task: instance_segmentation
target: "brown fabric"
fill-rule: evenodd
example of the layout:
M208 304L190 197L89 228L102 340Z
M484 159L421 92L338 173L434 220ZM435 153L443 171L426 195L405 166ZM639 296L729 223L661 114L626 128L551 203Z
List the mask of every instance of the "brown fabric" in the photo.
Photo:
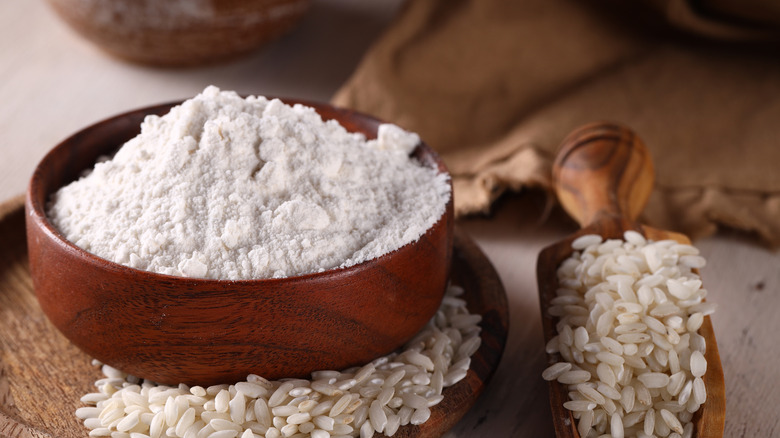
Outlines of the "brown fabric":
M724 39L753 40L757 41L766 40L777 40L780 27L780 2L773 0L644 0L645 4L674 26L708 36Z
M531 187L549 188L550 166L559 143L568 132L579 125L596 120L618 121L635 129L648 146L656 163L656 187L643 218L651 225L684 232L695 237L713 232L719 224L756 232L770 244L780 245L780 87L780 60L778 48L714 40L713 36L755 40L756 35L712 33L701 39L651 23L652 11L666 11L674 1L647 1L654 9L615 12L610 2L583 2L579 0L410 0L384 36L371 49L353 76L334 97L334 103L367 112L415 131L443 156L453 175L456 211L460 214L488 211L491 202L505 191ZM674 25L696 31L699 22L681 20ZM720 20L721 29L739 27ZM760 28L772 39L771 25Z

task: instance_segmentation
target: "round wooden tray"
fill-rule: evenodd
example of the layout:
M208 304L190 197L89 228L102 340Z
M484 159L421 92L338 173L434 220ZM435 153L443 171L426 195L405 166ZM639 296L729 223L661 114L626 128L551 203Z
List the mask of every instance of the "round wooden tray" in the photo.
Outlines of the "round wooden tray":
M82 404L79 400L82 395L94 391L93 382L103 376L99 370L91 365L91 359L67 341L48 321L39 307L34 295L28 269L24 219L23 197L19 197L0 204L0 286L0 437L24 438L51 437L63 438L88 436L88 431L73 414ZM472 358L471 367L466 378L444 391L445 399L432 409L431 418L421 426L406 426L399 429L394 437L409 438L439 437L455 425L474 403L497 367L505 346L508 328L507 297L496 271L481 251L464 232L456 227L451 280L464 288L469 310L482 315L482 345Z

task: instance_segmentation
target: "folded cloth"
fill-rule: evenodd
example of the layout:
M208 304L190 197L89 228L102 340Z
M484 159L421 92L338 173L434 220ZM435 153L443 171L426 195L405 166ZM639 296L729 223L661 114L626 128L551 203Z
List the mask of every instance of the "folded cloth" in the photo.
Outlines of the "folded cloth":
M673 25L682 29L689 30L704 35L722 39L763 41L761 40L777 40L780 35L780 2L774 0L644 0L646 6Z
M612 1L544 0L409 0L384 35L373 45L353 75L333 98L333 103L372 114L417 132L442 155L453 176L456 212L460 215L488 211L492 202L505 191L531 187L550 188L550 166L562 138L578 125L599 120L618 122L633 128L649 147L656 164L656 186L641 220L659 228L681 231L695 238L713 232L721 225L754 232L771 245L780 245L780 146L780 66L771 14L764 14L766 20L752 27L744 15L730 22L719 17L728 13L713 7L701 18L693 6L681 15L679 1L645 0L643 8L632 2ZM660 10L669 20L653 19ZM681 28L707 35L698 38Z

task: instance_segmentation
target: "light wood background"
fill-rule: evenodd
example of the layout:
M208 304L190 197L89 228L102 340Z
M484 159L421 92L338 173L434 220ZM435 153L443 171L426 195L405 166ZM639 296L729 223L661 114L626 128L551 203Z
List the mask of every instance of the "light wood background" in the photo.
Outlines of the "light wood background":
M36 161L60 140L87 125L120 112L157 103L187 98L210 84L248 94L268 94L326 101L348 76L372 40L377 37L400 5L400 0L315 0L311 11L296 32L247 57L222 65L186 70L162 70L133 66L106 56L61 23L42 0L7 0L0 2L0 201L23 192ZM553 433L545 384L539 376L544 366L541 329L534 273L538 251L575 229L558 211L546 217L542 195L526 193L502 200L491 218L470 218L459 223L485 251L498 270L508 294L511 320L508 346L498 372L475 407L447 436L452 437L551 437ZM744 236L726 232L695 242L710 263L701 271L712 301L721 306L713 319L726 377L727 399L726 437L780 437L780 374L776 365L780 357L780 317L780 256ZM14 352L0 350L0 368L12 356ZM68 379L63 375L62 385L68 385Z

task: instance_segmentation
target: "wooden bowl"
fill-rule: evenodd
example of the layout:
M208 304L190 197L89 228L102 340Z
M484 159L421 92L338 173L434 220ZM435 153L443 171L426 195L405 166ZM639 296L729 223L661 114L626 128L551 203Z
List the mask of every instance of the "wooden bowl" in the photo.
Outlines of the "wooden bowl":
M310 0L219 0L197 1L143 0L47 0L60 17L82 36L111 54L130 61L159 66L189 66L207 63L251 51L291 30L309 9Z
M211 384L236 381L253 372L268 378L303 377L318 369L340 369L364 363L395 350L419 331L438 309L447 284L452 251L453 219L452 198L447 204L445 214L418 240L390 253L352 267L281 279L231 281L175 277L134 269L95 256L68 242L46 217L45 208L51 194L93 166L98 156L110 154L140 131L140 124L147 114L166 114L174 103L129 112L92 125L60 143L43 158L33 174L26 197L26 224L31 275L36 295L45 314L68 339L94 358L131 374L161 383ZM380 121L365 115L323 104L301 102L316 109L324 119L337 119L347 130L375 138ZM424 165L446 173L443 162L422 142L413 153ZM282 99L289 104L299 102Z

